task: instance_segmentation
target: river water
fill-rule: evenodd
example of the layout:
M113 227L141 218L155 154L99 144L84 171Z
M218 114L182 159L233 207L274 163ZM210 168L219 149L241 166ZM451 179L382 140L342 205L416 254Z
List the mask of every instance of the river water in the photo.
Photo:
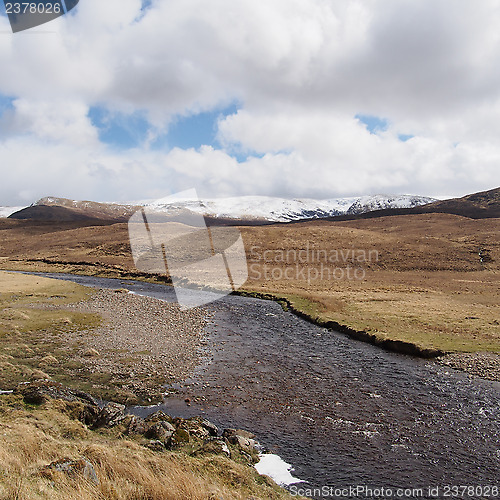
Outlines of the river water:
M479 486L474 492L469 490L460 498L496 498L488 487L500 484L500 384L472 377L429 361L386 352L376 347L350 339L339 333L315 326L283 310L274 302L234 296L229 296L205 307L214 314L207 329L211 353L190 380L176 386L178 393L171 395L160 407L130 408L131 412L144 415L160 408L171 414L187 417L202 414L219 426L248 429L255 433L262 444L294 466L293 476L305 481L301 488L326 487L336 489L360 486L392 488L394 496L397 488L423 488L423 496L415 492L417 498L437 498L427 488L440 486L439 498L445 498L447 485ZM170 301L176 300L173 289L167 286L92 277L44 274L46 276L72 280L82 284L107 288L127 288L134 292ZM370 494L347 494L338 498L366 498Z

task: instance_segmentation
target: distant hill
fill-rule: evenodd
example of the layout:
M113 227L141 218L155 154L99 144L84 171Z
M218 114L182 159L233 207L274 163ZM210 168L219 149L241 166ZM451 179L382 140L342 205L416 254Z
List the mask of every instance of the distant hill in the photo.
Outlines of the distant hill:
M84 213L64 207L54 206L47 206L42 205L38 206L31 206L18 211L10 215L8 218L22 220L32 220L52 222L63 222L86 221L98 221L103 220Z
M227 198L192 200L183 200L175 202L159 200L145 205L148 209L160 212L173 212L187 209L193 212L202 214L212 219L228 221L288 222L307 219L322 219L328 217L334 217L345 214L354 214L367 212L378 209L410 207L419 206L436 200L432 198L410 195L375 195L369 196L318 200L314 199L289 199L261 196L247 196Z
M416 211L420 210L424 213L434 212L435 213L448 213L477 219L480 218L496 218L500 217L500 187L494 189L473 194L458 198L434 202L423 207L419 207Z
M25 208L25 206L0 206L0 218L6 218L10 215Z
M439 213L457 215L473 219L494 218L500 218L500 187L487 191L471 194L464 197L432 202L424 205L411 208L390 208L355 214L348 213L339 217L331 218L327 218L330 220L344 220L363 219L396 215Z
M16 219L27 219L58 222L79 221L114 221L118 222L127 220L139 207L109 203L101 203L89 201L79 201L62 198L47 197L39 200L32 205L16 212L10 215L9 218Z

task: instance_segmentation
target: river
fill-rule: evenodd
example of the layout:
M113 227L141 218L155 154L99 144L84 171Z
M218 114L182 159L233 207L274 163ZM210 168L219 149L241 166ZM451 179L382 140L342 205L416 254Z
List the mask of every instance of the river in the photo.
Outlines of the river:
M171 395L160 407L130 408L131 412L143 415L160 408L171 414L187 417L202 414L219 426L248 429L255 433L262 444L294 466L293 476L305 481L300 487L328 487L337 489L364 485L374 488L415 488L423 488L423 498L437 498L427 488L439 486L439 498L445 498L446 485L487 487L464 494L461 498L495 498L488 486L498 485L500 466L500 384L468 376L430 361L383 351L379 348L350 339L342 334L315 326L283 310L274 302L235 296L229 296L205 307L214 314L207 328L211 353L190 379L176 386L178 393ZM167 286L122 280L55 274L41 274L92 286L107 288L127 288L131 291L169 301L175 300L173 289ZM357 494L345 496L341 498L365 498Z

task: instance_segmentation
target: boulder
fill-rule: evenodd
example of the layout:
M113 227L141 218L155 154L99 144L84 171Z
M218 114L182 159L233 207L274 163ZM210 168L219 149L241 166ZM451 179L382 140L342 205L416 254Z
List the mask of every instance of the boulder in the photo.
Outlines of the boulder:
M230 429L225 429L223 432L223 437L231 444L239 446L243 450L250 453L255 452L256 448L254 447L256 446L255 435L247 431L242 430Z
M139 416L133 415L128 415L122 423L125 424L126 428L125 434L129 435L140 434L144 434L147 430L148 426L145 420Z
M106 406L102 408L91 428L96 429L103 427L113 427L117 425L123 421L126 417L125 412L125 406L121 404L110 402Z
M211 426L213 425L206 421L209 425L204 424L204 419L200 417L194 417L187 419L183 419L179 417L173 418L173 423L177 429L183 429L189 432L190 435L199 439L206 439L211 436L211 432L214 432L214 430ZM215 429L217 429L214 425Z
M82 391L68 388L57 382L46 380L24 383L18 385L14 392L22 395L24 400L28 404L42 404L51 399L58 399L66 401L77 401L94 406L98 406L97 401L90 395Z
M173 435L176 430L170 423L165 421L161 421L154 424L149 427L144 434L145 438L161 441L166 444Z
M184 429L180 428L177 428L176 430L170 438L169 443L169 448L173 448L189 443L190 439L190 435L188 431Z
M192 453L192 456L209 455L209 454L224 455L230 458L231 457L231 453L225 441L220 438L206 440L201 447Z
M25 403L37 405L44 404L52 399L64 401L70 403L78 403L72 413L72 417L77 419L88 426L92 425L101 411L95 399L90 395L82 391L68 388L57 382L46 380L39 380L34 382L24 383L18 385L14 392L23 396Z
M208 432L210 436L214 437L218 436L219 432L219 430L217 426L209 421L205 419L201 420L201 424Z
M44 477L53 480L55 479L55 473L60 472L72 477L79 475L83 477L87 480L95 484L99 484L99 480L92 464L87 459L83 458L76 460L68 458L64 458L51 463L40 470L40 474Z

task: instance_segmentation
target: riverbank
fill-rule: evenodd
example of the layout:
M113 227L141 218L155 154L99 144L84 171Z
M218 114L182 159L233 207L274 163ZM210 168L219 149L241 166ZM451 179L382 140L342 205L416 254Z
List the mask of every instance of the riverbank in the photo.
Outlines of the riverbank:
M500 382L500 354L496 353L486 353L452 353L439 357L436 361L440 364L466 373L475 376L489 380Z
M248 282L253 287L238 290L233 294L278 302L282 308L313 324L344 333L351 338L377 346L385 350L433 360L440 364L489 380L500 381L500 342L497 335L498 325L494 317L498 304L490 303L487 292L492 287L492 293L496 283L493 276L487 282L483 274L481 280L468 280L468 287L483 286L483 293L475 295L487 304L479 306L482 314L488 306L488 329L482 336L478 333L485 318L479 324L477 316L467 316L464 322L462 314L470 313L479 305L464 306L463 312L455 305L455 318L444 319L445 310L438 310L450 297L449 292L440 298L434 283L428 290L417 288L416 277L405 277L410 290L417 296L414 300L409 293L388 295L389 281L385 285L385 298L373 298L380 285L380 276L372 284L366 280L359 284L345 283L347 290L330 290L330 295L339 295L327 297L327 292L313 296L306 293L298 294L300 287L291 293L281 286L276 287L276 283L266 283L265 288L274 291L258 291L254 289L265 287ZM35 272L56 272L144 282L169 285L168 277L127 271L119 266L105 267L65 263L30 262L14 266ZM408 322L405 317L397 318L386 308L403 299L408 302L405 308L412 317ZM368 301L374 309L372 318L367 320L366 311L356 311L355 303L359 301L366 304L369 295ZM431 309L422 303L424 292L438 297L438 303L433 304ZM463 333L464 323L471 324L478 323L470 333ZM457 293L466 299L472 290L468 288L463 295L458 289L450 293L456 297ZM353 303L346 312L345 304L350 295ZM455 275L449 286L463 282ZM430 320L430 314L433 310L438 317ZM342 322L330 318L340 316ZM338 309L333 313L331 304ZM446 278L442 277L437 281L444 282ZM457 321L457 325L451 326L452 321ZM468 278L475 277L469 272ZM325 306L325 299L330 305ZM397 277L402 280L400 272ZM158 392L153 399L158 397Z
M238 500L292 498L269 478L260 476L253 467L258 458L249 433L226 431L221 435L213 425L200 417L192 419L172 418L162 413L143 419L125 414L125 406L111 401L102 411L94 397L131 404L162 401L164 383L184 380L199 363L207 314L201 310L181 312L178 305L131 294L124 290L96 290L69 282L19 274L0 272L0 431L5 435L0 445L0 496L4 498L31 498L132 499L145 497L158 500L211 499L227 498Z
M185 379L201 361L205 343L203 331L209 317L207 312L200 308L182 312L177 304L163 302L152 298L133 295L124 290L96 290L71 283L18 274L0 273L1 307L0 320L3 333L0 337L2 356L0 360L0 385L2 389L12 389L19 382L33 378L51 378L89 392L98 397L127 404L149 404L163 400L164 385Z
M347 325L322 318L309 312L314 306L299 297L298 304L286 296L275 294L239 290L234 294L242 296L251 297L278 302L285 311L289 311L307 321L318 326L343 333L356 340L368 343L389 351L433 360L440 364L487 380L500 381L500 352L448 352L438 349L426 347L415 343L389 339L386 336L355 329Z
M144 419L125 414L123 406L111 402L101 409L91 395L67 388L57 383L43 381L19 385L13 394L0 395L0 427L3 437L0 443L0 498L10 498L64 500L77 498L81 500L134 500L140 498L155 500L217 500L221 499L244 500L291 499L291 495L267 477L259 475L253 466L258 461L258 457L248 433L231 429L221 431L209 421L201 418L173 418L160 411Z
M67 342L79 342L80 349L73 357L73 362L80 367L74 374L78 377L81 373L98 374L104 379L102 384L94 384L92 391L107 388L115 389L106 399L122 402L128 405L143 402L151 404L162 400L165 386L188 378L194 369L201 363L207 341L203 332L209 318L208 311L199 308L181 311L177 303L170 303L147 297L132 294L126 290L107 290L99 289L86 301L74 305L70 308L83 313L99 314L103 320L100 325L90 331L74 332L66 338Z

